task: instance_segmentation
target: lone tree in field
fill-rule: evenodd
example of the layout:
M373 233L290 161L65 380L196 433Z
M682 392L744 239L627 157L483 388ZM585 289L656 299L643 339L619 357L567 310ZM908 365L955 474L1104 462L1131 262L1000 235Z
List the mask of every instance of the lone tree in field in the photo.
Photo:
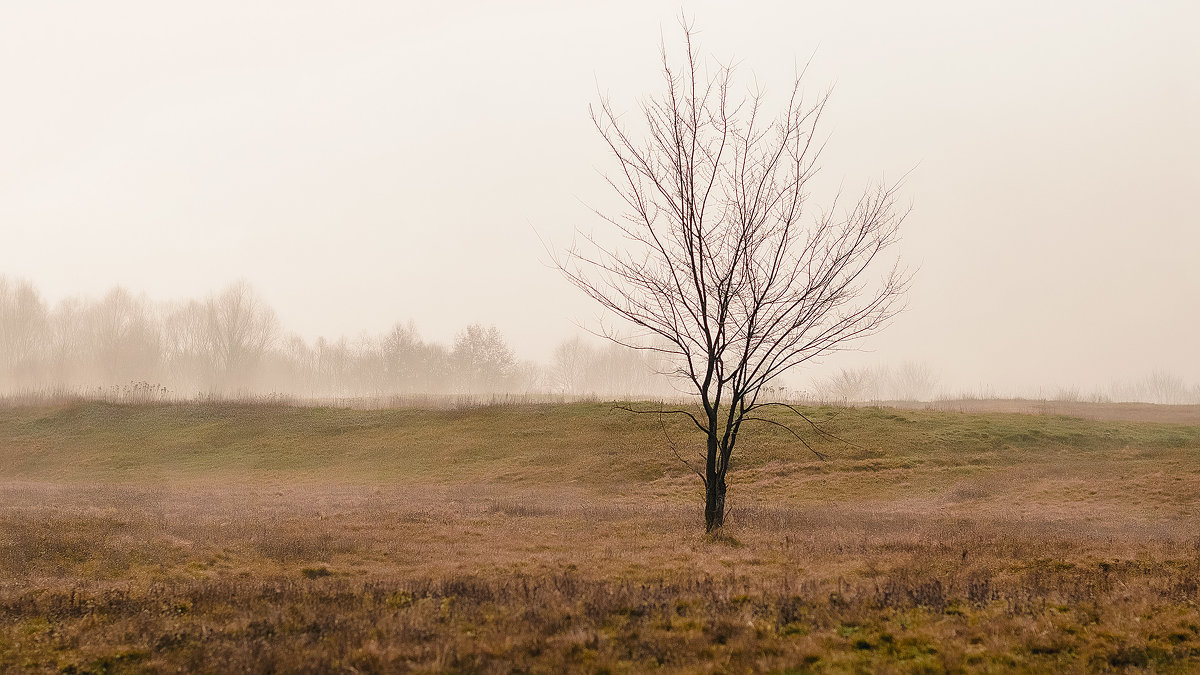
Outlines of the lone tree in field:
M785 427L803 444L812 449L788 423L760 416L764 406L781 406L807 420L798 409L759 398L766 385L790 369L883 328L898 311L909 276L884 258L907 211L896 206L896 186L871 187L851 204L834 203L820 212L808 203L808 189L823 145L815 136L829 93L806 102L797 74L782 110L773 117L764 112L764 93L735 94L733 66L709 66L698 58L691 27L685 25L683 63L674 65L662 46L663 91L641 101L638 132L626 125L607 97L591 108L593 123L615 157L617 170L606 179L628 207L620 214L597 213L621 235L622 245L603 244L600 238L584 235L555 262L569 280L608 311L639 328L634 338L605 336L629 347L662 351L675 365L674 372L700 400L692 410L644 411L685 415L706 437L703 470L689 464L705 484L705 528L711 532L724 522L727 471L744 423L759 422Z

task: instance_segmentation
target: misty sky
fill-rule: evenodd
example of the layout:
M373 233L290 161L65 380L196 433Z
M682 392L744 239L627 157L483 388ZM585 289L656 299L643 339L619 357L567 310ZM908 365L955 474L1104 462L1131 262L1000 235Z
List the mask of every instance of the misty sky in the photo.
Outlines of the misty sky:
M239 278L248 279L277 311L284 326L308 337L376 332L411 318L428 338L447 341L467 322L496 323L525 358L544 359L557 342L595 324L593 307L551 269L538 236L565 246L574 228L601 227L588 208L614 205L599 172L612 167L586 113L600 89L626 110L658 87L657 42L677 46L679 2L532 3L264 2L0 2L0 274L29 279L52 301L122 285L158 300L204 295ZM770 92L785 89L797 63L814 57L807 79L812 93L836 85L824 128L831 138L817 192L910 174L903 194L914 206L905 228L901 254L920 270L905 314L862 353L829 359L824 368L914 359L931 362L949 387L993 386L999 392L1076 384L1089 389L1163 368L1200 383L1200 220L1195 202L1200 193L1200 3L1188 2L682 2L696 22L703 51L736 60Z

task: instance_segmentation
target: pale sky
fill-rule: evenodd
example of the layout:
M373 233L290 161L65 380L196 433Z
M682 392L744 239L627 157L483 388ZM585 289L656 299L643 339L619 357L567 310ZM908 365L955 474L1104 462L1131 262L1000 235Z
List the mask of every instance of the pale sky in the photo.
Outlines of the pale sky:
M448 341L467 322L495 323L524 357L543 361L557 342L595 324L593 307L550 268L538 236L565 245L574 230L603 227L587 207L614 203L599 173L613 167L586 114L599 89L631 112L640 96L657 91L659 35L677 47L679 9L695 19L703 52L734 59L768 91L785 89L796 64L813 58L807 81L813 93L835 84L824 130L831 136L820 184L852 189L913 170L903 193L914 206L903 233L902 256L920 269L905 314L886 332L861 345L872 352L828 359L822 368L919 359L935 366L945 386L1018 391L1075 384L1088 389L1164 368L1200 384L1200 40L1200 2L1170 2L522 2L27 2L0 0L0 273L31 280L51 301L121 285L159 300L201 296L243 277L276 309L284 326L310 338L376 332L411 318L428 338Z

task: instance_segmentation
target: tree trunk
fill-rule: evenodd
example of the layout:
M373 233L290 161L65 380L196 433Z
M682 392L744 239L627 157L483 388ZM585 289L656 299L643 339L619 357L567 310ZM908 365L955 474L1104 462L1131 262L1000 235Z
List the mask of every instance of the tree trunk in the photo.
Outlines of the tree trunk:
M710 533L721 527L724 521L726 485L724 475L711 475L706 488L706 501L705 510L706 532Z
M716 440L716 434L708 434L708 461L704 470L707 475L704 485L704 532L713 532L722 525L725 525L725 467L718 468L718 462L720 458L721 446L720 441ZM710 429L716 429L716 416L709 416Z
M707 440L707 452L705 472L705 514L706 532L711 533L723 525L726 487L724 473L718 469L720 446L717 435L711 430L716 428L717 421L715 411L710 411L709 418L710 429Z

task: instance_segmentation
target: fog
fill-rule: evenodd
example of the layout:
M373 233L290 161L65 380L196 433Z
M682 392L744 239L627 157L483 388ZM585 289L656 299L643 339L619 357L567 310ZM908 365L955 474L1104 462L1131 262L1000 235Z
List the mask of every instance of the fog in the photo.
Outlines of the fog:
M595 308L552 268L548 252L603 224L593 212L620 208L600 174L613 167L586 111L602 92L631 113L642 96L659 88L658 43L676 46L679 3L439 3L204 3L192 6L118 1L92 4L8 3L0 25L0 391L162 386L180 394L284 391L305 396L523 391L650 395L672 390L650 374L657 364L587 337L598 321ZM805 79L815 93L835 85L824 128L829 138L813 199L907 174L902 193L913 205L902 234L902 258L918 268L905 312L881 335L792 373L781 386L834 398L921 398L962 394L1185 402L1200 388L1200 223L1192 202L1200 187L1200 49L1191 35L1200 7L1188 2L945 3L684 3L706 53L738 64L768 91L785 89L797 65L812 59Z

